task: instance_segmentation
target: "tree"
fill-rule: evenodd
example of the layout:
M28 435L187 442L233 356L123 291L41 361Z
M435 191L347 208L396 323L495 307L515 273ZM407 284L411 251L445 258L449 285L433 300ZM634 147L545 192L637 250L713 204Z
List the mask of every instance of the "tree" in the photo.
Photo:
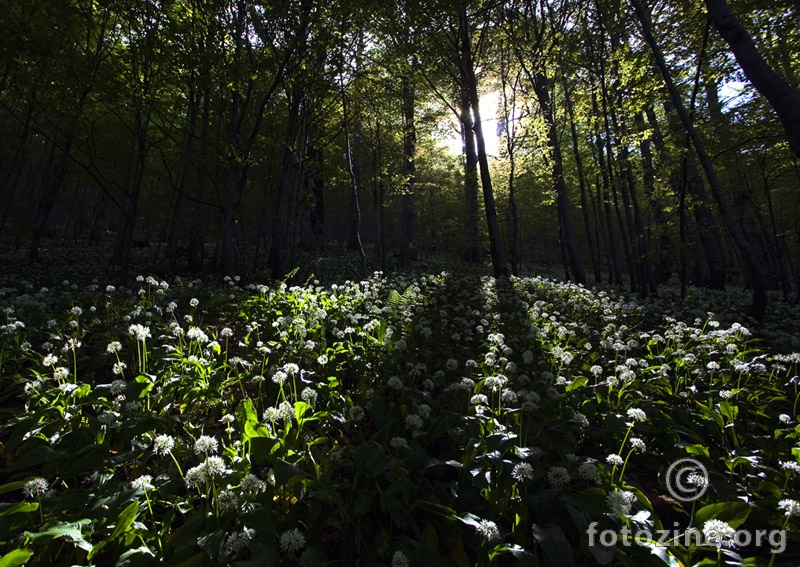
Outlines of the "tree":
M705 146L687 111L672 77L663 54L653 35L650 11L638 0L630 0L641 26L643 36L650 49L667 88L672 102L694 147L710 185L725 227L740 251L752 289L752 301L749 315L759 322L763 320L766 311L767 299L766 285L753 247L736 224L710 157L705 150Z
M770 103L783 125L790 148L796 157L800 157L800 94L785 80L772 70L758 50L751 36L732 11L726 0L704 0L709 17L720 34L728 44L745 75L752 84Z

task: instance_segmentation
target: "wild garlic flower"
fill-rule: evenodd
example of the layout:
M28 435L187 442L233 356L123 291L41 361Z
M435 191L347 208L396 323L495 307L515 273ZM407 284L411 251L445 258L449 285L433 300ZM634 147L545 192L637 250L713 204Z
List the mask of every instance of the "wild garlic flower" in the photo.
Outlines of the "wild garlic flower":
M305 545L305 537L297 527L284 532L280 537L279 544L280 542L280 548L282 553L296 553L303 549Z
M485 539L490 542L500 538L500 533L498 528L495 522L489 520L481 519L476 528L478 532L478 534L485 538Z
M513 468L512 473L512 477L518 482L523 482L532 479L534 475L533 467L529 463L521 462L516 464Z
M778 506L779 510L784 510L786 516L800 516L800 502L792 499L786 499L779 501Z
M735 530L726 522L715 519L704 522L702 530L706 542L719 548L724 547L731 548L735 547L734 539L736 534Z
M565 467L559 466L553 466L548 472L547 477L550 484L555 487L561 487L569 484L570 480L570 476L568 471Z
M629 408L627 411L627 415L629 419L633 422L641 422L647 419L646 413L642 410L638 408Z
M630 513L636 495L631 491L624 491L617 491L609 492L606 497L606 503L611 514L620 515L626 515Z
M236 511L239 507L239 499L237 494L233 491L229 489L223 489L217 496L217 505L222 512L231 512Z
M174 438L168 435L164 434L159 434L154 438L153 447L153 452L157 455L165 455L171 452L174 447L175 442Z
M218 441L213 437L205 435L201 435L194 443L194 452L197 454L201 454L216 453L218 448Z
M611 454L606 457L606 461L609 465L616 466L622 466L624 463L624 459L619 455L615 454Z
M152 484L152 476L146 474L140 476L131 482L132 488L137 489L141 489L146 491L155 487Z
M397 550L399 551L395 551L392 557L391 567L409 567L410 563L408 558L403 551Z
M140 324L133 324L129 326L129 334L134 337L140 342L144 342L146 339L151 337L151 332L149 328Z
M795 461L781 461L780 463L782 469L792 474L800 474L800 465Z
M23 493L26 498L31 498L41 496L47 492L49 485L46 479L40 477L36 477L27 481L23 487Z
M255 475L251 473L246 475L242 480L240 486L242 490L247 493L258 494L265 491L267 487L266 482L260 479Z

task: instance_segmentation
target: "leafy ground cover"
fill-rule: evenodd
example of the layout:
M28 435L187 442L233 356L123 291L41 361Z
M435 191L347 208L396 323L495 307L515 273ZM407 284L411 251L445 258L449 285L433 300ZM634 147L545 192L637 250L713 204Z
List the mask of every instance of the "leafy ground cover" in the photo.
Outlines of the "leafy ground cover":
M228 279L223 286L139 276L130 286L60 282L46 289L9 275L0 290L3 308L0 341L2 428L0 438L0 565L483 565L799 565L800 435L797 337L774 322L759 339L743 325L703 310L709 298L685 302L678 313L668 292L646 306L614 294L537 277L503 280L443 272L433 275L373 277L361 282L254 285ZM686 456L701 462L709 474L693 481L707 490L697 501L676 500L667 488L667 467ZM590 526L598 530L671 531L669 539L608 547L589 539ZM735 530L782 532L772 543L737 545ZM717 540L682 537L690 530L714 531ZM800 320L786 304L780 308L788 322Z

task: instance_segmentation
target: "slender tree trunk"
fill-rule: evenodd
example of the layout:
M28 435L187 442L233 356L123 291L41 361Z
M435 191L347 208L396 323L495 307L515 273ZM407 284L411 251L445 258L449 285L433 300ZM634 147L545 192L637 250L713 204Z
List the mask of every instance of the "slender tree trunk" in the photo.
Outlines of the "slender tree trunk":
M585 271L581 257L566 184L563 171L563 158L550 93L551 83L548 78L542 71L531 78L547 128L548 145L552 162L552 182L556 197L556 204L561 225L569 271L576 282L582 284L586 282Z
M296 152L300 134L303 93L297 88L292 88L289 97L289 114L282 160L282 175L278 190L276 211L273 220L272 240L267 260L267 266L274 279L282 279L285 274L285 252L289 231L289 222L297 172L297 159Z
M574 114L569 91L565 89L565 101L570 123L570 129L573 153L575 158L577 176L578 176L583 222L589 249L592 266L594 273L594 279L595 283L600 283L602 279L598 250L594 232L592 228L590 214L590 209L587 197L587 182L585 175L582 158L579 145L579 139L577 129L574 118Z
M465 231L465 243L464 260L470 263L479 262L481 257L481 249L478 225L478 158L473 129L473 122L469 98L465 88L461 89L461 128L463 145L464 167L464 187L466 208Z
M609 269L611 282L616 285L621 285L623 278L616 233L614 229L614 223L611 202L609 171L605 159L605 144L598 128L595 125L594 139L595 137L596 154L602 182L601 201L601 206L605 219L607 249L610 257L610 265ZM593 109L596 114L600 112L594 91L592 95Z
M791 149L795 156L800 157L800 95L791 85L772 70L759 52L749 33L732 11L726 0L704 0L710 18L715 27L730 47L737 61L748 79L759 92L764 96L775 111L783 126Z
M460 45L462 61L462 79L466 88L474 120L473 129L476 141L481 183L484 199L484 205L490 241L490 251L495 278L505 277L509 276L508 263L496 208L480 112L478 91L468 25L466 2L459 2L459 19Z
M640 151L642 156L643 182L644 189L652 216L651 242L658 240L658 247L654 262L653 278L656 286L667 282L670 278L675 260L673 240L670 235L667 219L663 204L656 194L655 187L656 170L651 145L651 140L658 153L663 156L665 152L663 139L652 109L646 109L645 114L648 122L654 130L650 137L644 137L640 143ZM638 118L641 127L644 127L645 119L640 114ZM652 237L652 230L656 232Z
M710 158L706 152L705 146L686 109L671 75L664 57L652 33L650 10L644 8L640 0L630 0L641 24L644 38L651 50L674 105L694 146L701 164L706 174L725 226L740 251L752 289L752 302L749 315L759 322L763 321L767 304L767 288L752 246L747 240L737 226Z
M416 138L415 115L415 95L410 76L406 74L401 78L402 88L403 138L403 172L404 182L402 195L400 264L406 268L414 258L415 254L414 242L416 237L416 206L415 202L416 180Z

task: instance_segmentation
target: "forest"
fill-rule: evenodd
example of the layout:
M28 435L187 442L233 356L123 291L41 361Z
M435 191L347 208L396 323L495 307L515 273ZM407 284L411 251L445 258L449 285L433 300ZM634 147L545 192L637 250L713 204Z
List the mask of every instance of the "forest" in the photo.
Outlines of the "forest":
M722 0L0 0L0 424L0 567L27 565L135 566L298 565L748 566L798 565L800 555L800 10L789 2Z

